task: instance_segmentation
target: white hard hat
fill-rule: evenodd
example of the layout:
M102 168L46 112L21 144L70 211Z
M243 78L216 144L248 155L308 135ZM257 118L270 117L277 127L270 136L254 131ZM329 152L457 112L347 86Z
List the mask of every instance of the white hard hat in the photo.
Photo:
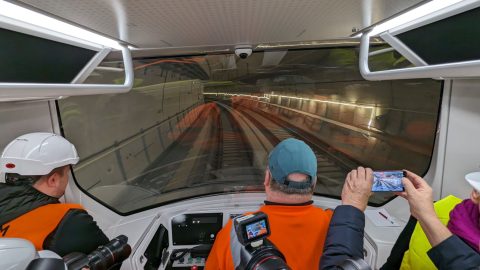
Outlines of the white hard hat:
M477 191L480 192L480 172L473 172L466 175L465 176L466 181Z
M71 164L75 164L80 160L74 145L61 136L51 133L30 133L21 136L15 139L6 146L0 158L0 171L4 173L13 173L30 176L37 175L46 175L56 168Z

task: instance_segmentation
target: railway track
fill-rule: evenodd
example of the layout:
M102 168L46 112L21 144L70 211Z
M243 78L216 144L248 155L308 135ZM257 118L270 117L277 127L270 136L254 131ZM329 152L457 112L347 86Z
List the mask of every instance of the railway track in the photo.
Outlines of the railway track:
M245 107L241 107L240 112L256 125L271 142L275 145L282 140L293 137L302 139L311 146L314 153L317 159L317 186L316 190L321 193L339 192L341 190L346 175L354 166L345 163L340 159L332 155L325 147L314 141L308 136L284 121L278 119L268 118L260 111L252 110Z
M259 133L268 140L266 152L282 140L293 137L301 139L311 146L317 158L318 166L317 185L316 192L324 194L339 194L346 175L353 166L332 155L324 146L306 133L283 120L272 117L259 110L242 107L233 108L224 103L214 102L209 110L202 113L202 117L183 133L173 145L165 150L157 160L157 164L152 164L148 172L139 177L135 184L163 193L196 186L235 183L236 185L245 183L252 184L258 184L263 178L263 168L255 168L259 166L254 163L254 151L259 150L252 146L252 140L258 140L258 138L253 138L252 133L246 134L245 127L240 125L237 118L232 114L239 114L250 122Z
M218 151L218 162L217 169L222 169L244 167L248 167L252 166L252 150L244 134L237 121L232 117L231 113L221 106L218 106L221 111L220 118L221 136L220 142L222 147Z
M168 148L149 167L146 171L137 177L132 183L161 193L168 192L175 190L221 181L233 181L239 179L231 176L242 174L259 176L259 170L252 168L252 150L242 130L230 112L223 107L215 104L211 109L203 112L201 117L177 139L177 141Z

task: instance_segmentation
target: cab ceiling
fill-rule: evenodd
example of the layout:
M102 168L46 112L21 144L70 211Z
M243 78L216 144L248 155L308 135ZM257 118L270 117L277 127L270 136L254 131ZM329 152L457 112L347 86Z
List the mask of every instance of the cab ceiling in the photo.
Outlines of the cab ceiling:
M372 24L389 17L421 1L416 0L267 0L72 0L22 0L13 2L77 24L114 38L125 41L139 48L198 47L226 45L250 44L335 39L348 37L354 28L359 29L367 26L362 23L362 9L371 10Z

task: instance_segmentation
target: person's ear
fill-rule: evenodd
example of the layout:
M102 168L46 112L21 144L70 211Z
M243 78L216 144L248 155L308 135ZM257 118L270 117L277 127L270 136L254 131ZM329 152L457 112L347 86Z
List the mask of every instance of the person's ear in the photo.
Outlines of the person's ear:
M475 204L479 204L480 202L480 193L475 190L472 190L470 198Z
M46 181L48 187L53 188L57 188L60 184L60 177L59 173L55 172L48 177Z
M265 188L269 187L270 185L271 178L271 174L268 168L267 168L265 172L264 184Z

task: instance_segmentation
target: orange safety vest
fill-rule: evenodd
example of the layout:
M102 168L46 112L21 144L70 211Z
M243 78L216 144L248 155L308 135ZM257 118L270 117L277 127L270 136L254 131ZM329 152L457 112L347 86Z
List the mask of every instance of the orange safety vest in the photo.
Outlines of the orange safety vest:
M323 248L330 221L333 213L331 210L324 210L314 205L298 206L270 205L266 205L258 209L268 215L271 233L268 238L282 253L285 257L288 265L294 270L318 269L321 256L323 252ZM230 219L223 229L217 234L215 242L207 260L205 270L234 270L235 268L230 245L230 239L232 227L232 222Z
M0 237L21 238L28 240L33 243L37 250L43 250L43 244L48 235L54 231L65 215L70 209L83 209L82 205L74 204L63 204L59 203L57 204L48 204L37 208L20 216L15 219L0 226Z

